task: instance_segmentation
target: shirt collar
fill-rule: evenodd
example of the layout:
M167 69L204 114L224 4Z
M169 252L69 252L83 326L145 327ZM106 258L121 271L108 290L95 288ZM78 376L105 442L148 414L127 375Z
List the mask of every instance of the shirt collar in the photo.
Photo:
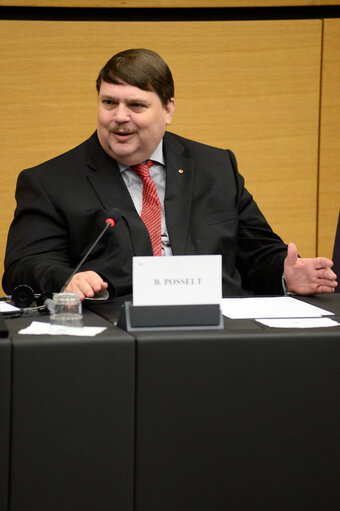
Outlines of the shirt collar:
M148 159L152 160L158 164L165 165L165 161L163 153L163 137L153 153L152 154ZM131 167L128 165L117 162L118 165L121 173Z

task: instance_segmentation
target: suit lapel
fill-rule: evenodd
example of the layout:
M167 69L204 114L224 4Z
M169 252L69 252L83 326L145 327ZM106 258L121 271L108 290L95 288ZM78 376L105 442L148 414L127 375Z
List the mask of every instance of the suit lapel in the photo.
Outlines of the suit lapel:
M164 151L167 171L166 186L165 205L166 221L173 254L178 255L185 254L187 237L189 225L189 217L191 206L193 191L194 163L192 159L185 157L184 152L184 148L179 140L169 133L165 133L164 140Z
M152 255L152 246L145 226L134 206L133 202L121 175L119 168L115 160L105 153L100 144L95 133L90 140L91 141L87 163L90 168L88 173L87 178L91 186L98 197L104 209L109 210L114 207L120 209L122 213L122 218L126 221L130 234L131 241L135 255Z

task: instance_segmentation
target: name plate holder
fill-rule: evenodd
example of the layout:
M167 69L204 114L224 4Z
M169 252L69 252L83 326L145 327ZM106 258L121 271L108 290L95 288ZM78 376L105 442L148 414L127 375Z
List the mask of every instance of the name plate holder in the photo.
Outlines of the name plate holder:
M124 307L120 316L117 326L127 331L166 330L219 329L223 329L223 318L221 313L219 304L170 305L144 306L136 306L129 302L125 302Z
M222 329L224 325L223 318L220 308L221 290L221 256L217 255L209 256L177 256L156 258L152 257L133 257L133 302L125 302L117 326L129 332L152 330L187 330Z

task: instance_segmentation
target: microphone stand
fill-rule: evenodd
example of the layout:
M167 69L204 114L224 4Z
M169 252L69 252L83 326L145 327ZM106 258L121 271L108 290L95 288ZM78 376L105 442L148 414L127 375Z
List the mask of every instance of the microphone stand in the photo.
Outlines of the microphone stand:
M109 227L113 227L115 223L110 217L106 221L106 225L102 231L92 245L88 250L85 255L76 267L67 280L64 284L60 291L60 293L64 292L65 289L75 274L76 274L87 258L88 256L108 229Z

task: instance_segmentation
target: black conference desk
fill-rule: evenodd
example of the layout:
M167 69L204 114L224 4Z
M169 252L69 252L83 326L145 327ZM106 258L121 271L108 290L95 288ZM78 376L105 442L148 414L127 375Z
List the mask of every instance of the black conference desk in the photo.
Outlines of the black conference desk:
M17 335L17 320L11 324L12 367L9 511L127 510L144 511L222 511L340 510L340 328L291 330L264 328L250 320L236 321L225 319L225 329L220 331L172 331L134 332L132 336L112 326L101 335L90 339L69 338L41 339ZM338 314L335 318L340 319L340 295L324 295L307 300ZM101 321L90 313L86 321ZM111 304L107 305L105 315L110 316ZM103 305L97 310L103 314Z
M112 326L95 314L88 311L84 316L85 325L108 326L108 330L94 337L23 335L17 334L18 330L36 320L49 319L39 315L7 320L11 342L11 362L10 417L8 475L8 493L0 489L0 502L7 502L7 507L0 507L1 511L81 511L91 510L96 511L129 510L133 508L134 441L135 341L129 334Z

